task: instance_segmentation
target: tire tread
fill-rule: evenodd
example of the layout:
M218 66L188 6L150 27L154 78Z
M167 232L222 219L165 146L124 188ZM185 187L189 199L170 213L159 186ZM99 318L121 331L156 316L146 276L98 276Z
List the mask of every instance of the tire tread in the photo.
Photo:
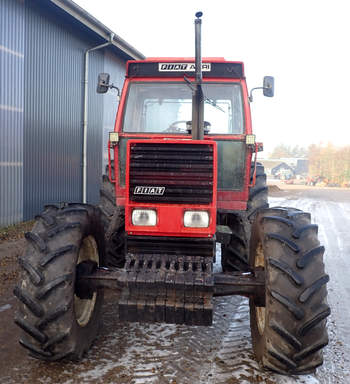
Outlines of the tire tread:
M75 292L75 285L76 263L79 256L79 249L85 237L93 236L97 244L101 265L103 265L103 230L100 222L98 209L91 206L79 204L69 204L56 209L51 207L47 208L44 214L53 216L54 226L49 226L43 223L42 215L38 217L32 231L25 237L30 241L24 257L20 258L19 262L23 270L22 276L23 282L14 288L14 294L20 301L19 310L14 322L21 328L22 334L19 342L34 357L42 360L55 361L65 358L78 360L90 346L97 332L102 301L102 291L97 291L97 305L94 309L93 316L84 331L77 325L73 304Z
M259 332L255 318L255 302L250 299L251 311L251 321L253 344L256 354L265 367L282 374L299 374L310 373L322 364L322 350L328 343L326 320L330 313L330 309L326 301L327 292L326 287L330 277L324 271L323 255L325 250L319 243L317 236L318 228L316 224L311 224L310 214L291 207L276 207L263 210L258 215L253 226L253 248L250 263L254 265L254 255L255 249L259 249L258 244L262 242L266 261L265 266L268 270L266 277L266 289L267 321L263 337Z

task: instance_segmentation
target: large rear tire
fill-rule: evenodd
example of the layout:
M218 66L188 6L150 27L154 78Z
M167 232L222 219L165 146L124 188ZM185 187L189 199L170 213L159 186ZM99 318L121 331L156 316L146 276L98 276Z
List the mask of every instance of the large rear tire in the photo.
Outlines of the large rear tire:
M267 177L265 172L264 167L261 163L257 163L256 168L256 178L254 186L249 189L249 198L247 204L247 210L245 214L246 220L251 224L254 220L256 215L261 209L268 208L268 189L266 181ZM253 168L252 166L251 177L251 183L253 176ZM250 236L250 227L247 235Z
M19 310L14 321L22 330L19 343L29 351L30 355L41 360L55 361L65 358L71 360L80 360L85 352L89 349L98 332L104 291L98 290L85 299L81 299L82 296L77 294L76 277L78 269L83 265L89 265L92 269L104 262L104 249L103 228L99 210L91 206L80 204L73 204L60 209L54 206L48 207L37 219L32 231L26 234L28 245L24 256L18 260L23 270L21 282L14 290L14 294L20 301Z
M254 186L249 189L249 198L247 204L247 211L237 214L230 213L226 215L225 225L229 226L232 232L230 243L221 245L221 262L223 271L245 271L249 270L248 253L249 255L249 244L251 229L251 225L260 209L268 208L268 188L266 184L266 176L263 165L257 162L256 171L256 181ZM253 180L253 168L252 166L251 175L251 183Z
M99 207L100 209L105 231L106 262L108 266L121 268L125 265L125 219L124 208L116 206L116 201L115 188L109 179L108 174L108 166L106 166L106 173L102 178L102 183L100 191L100 202ZM112 167L112 174L114 171Z
M250 298L250 316L253 347L257 358L265 367L282 374L302 374L312 372L323 363L322 348L328 344L326 325L326 318L331 312L326 300L327 291L325 286L330 277L325 273L323 259L324 247L320 246L317 236L317 225L311 224L310 214L293 208L279 208L266 209L258 214L252 228L250 251L250 265L254 268L260 267L265 269L266 288L265 293L265 307L261 307L261 298L257 302Z

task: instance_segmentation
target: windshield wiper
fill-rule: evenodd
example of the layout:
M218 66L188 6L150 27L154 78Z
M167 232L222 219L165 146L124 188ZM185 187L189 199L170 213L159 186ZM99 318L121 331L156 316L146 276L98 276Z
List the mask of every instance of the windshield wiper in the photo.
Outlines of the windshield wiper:
M216 108L224 113L226 113L226 111L217 105L215 101L205 96L204 91L203 93L204 101L209 104ZM185 81L192 91L195 91L195 88L192 82L188 79L186 75L184 75L184 79Z
M222 108L217 105L215 101L208 98L204 96L204 101L209 104L221 111L225 113L227 112Z

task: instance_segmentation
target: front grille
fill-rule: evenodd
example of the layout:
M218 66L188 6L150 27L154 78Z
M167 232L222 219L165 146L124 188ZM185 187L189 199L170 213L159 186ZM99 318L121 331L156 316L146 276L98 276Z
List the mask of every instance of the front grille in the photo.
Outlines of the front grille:
M130 200L140 202L159 202L179 204L208 204L212 202L213 194L213 147L209 144L180 144L158 143L132 143L130 150L130 159L129 192ZM134 192L136 187L143 187L136 189L139 193ZM162 187L153 189L147 187Z
M134 254L173 255L182 256L190 256L213 257L215 253L215 243L213 239L203 238L190 238L168 237L140 236L127 236L127 254Z

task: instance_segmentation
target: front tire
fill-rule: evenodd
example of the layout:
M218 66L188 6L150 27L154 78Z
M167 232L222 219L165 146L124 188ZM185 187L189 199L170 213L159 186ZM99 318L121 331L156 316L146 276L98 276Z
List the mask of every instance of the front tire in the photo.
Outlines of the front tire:
M278 207L264 210L258 214L252 228L250 258L250 264L252 268L265 268L265 279L266 283L265 298L265 306L250 298L250 316L253 347L257 358L263 366L282 374L302 374L312 372L323 363L322 349L328 344L328 339L326 327L326 318L331 313L326 301L327 290L326 285L330 277L325 273L323 259L324 247L320 246L317 236L317 225L311 224L310 219L310 214L293 208L284 208Z
M244 217L239 215L231 214L227 214L225 223L230 229L232 233L231 235L229 244L221 244L221 262L223 272L247 271L249 268L247 250L248 252L247 239L245 229Z
M60 209L53 206L49 207L38 217L32 231L26 234L28 245L24 257L20 258L19 262L23 270L21 283L14 288L14 294L20 300L19 311L14 321L22 330L20 343L34 357L42 360L55 361L65 358L69 360L80 360L85 352L89 349L98 332L103 298L103 290L98 290L82 300L77 294L76 279L77 269L85 263L94 267L103 264L104 251L103 226L100 217L99 210L91 206L80 204L73 204Z
M106 174L103 175L102 179L102 183L100 191L100 202L99 206L104 227L105 233L106 265L113 267L122 268L125 263L125 213L123 208L116 205L115 187L108 177L108 164L106 167ZM112 165L112 175L114 172L114 168Z

